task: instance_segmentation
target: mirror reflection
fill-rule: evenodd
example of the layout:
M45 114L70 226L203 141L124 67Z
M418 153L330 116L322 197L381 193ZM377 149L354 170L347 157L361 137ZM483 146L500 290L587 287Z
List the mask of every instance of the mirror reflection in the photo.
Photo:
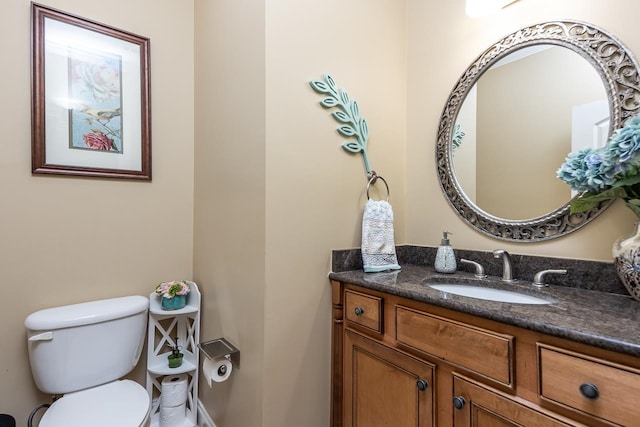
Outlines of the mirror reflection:
M601 29L582 22L564 20L544 22L526 27L506 36L483 51L463 73L448 97L439 122L436 146L436 172L444 195L455 212L471 227L493 238L515 242L535 242L559 237L580 229L599 215L612 203L605 200L586 212L575 214L570 213L570 190L556 178L556 171L568 153L579 149L577 143L587 145L601 143L628 118L640 113L640 78L636 59L616 38Z
M568 153L587 146L604 145L609 134L610 112L606 88L595 67L575 51L562 46L543 44L519 49L507 55L484 72L468 92L456 118L452 141L453 169L462 190L471 202L484 211L496 217L520 220L538 217L562 207L574 196L568 186L556 178L556 170Z

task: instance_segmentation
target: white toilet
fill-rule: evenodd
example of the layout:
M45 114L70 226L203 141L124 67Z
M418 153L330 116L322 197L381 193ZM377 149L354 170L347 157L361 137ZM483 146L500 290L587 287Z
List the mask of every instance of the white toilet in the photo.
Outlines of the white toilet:
M147 323L148 299L141 296L129 296L46 309L33 313L26 318L25 325L28 335L28 349L31 368L36 385L44 393L63 396L55 401L41 418L39 427L137 427L147 425L151 400L145 388L133 381L120 379L133 370L139 359L143 347Z

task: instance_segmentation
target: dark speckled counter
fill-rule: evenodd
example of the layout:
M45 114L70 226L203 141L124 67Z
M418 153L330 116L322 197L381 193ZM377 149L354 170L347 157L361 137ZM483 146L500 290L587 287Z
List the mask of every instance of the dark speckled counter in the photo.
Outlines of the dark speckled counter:
M531 282L523 280L513 283L502 283L499 277L491 276L486 279L477 279L470 273L440 274L430 267L403 262L398 256L403 269L394 272L366 273L361 269L333 272L328 275L330 279L348 283L484 318L630 355L640 357L640 303L621 293L604 292L575 287L553 285L539 289L532 286ZM428 286L426 282L449 283L465 283L514 291L549 300L551 304L541 305L504 303L460 296L436 290Z

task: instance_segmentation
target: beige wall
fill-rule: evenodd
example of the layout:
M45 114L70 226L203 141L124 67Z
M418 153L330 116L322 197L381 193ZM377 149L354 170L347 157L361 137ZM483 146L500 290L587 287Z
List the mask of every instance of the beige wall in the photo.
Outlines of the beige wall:
M322 98L307 83L327 72L360 103L361 113L370 123L369 149L373 168L389 182L398 223L398 236L403 236L406 54L405 49L406 13L403 2L382 1L373 9L368 0L345 2L334 0L313 4L291 0L246 2L196 1L197 86L195 279L205 287L202 339L226 336L241 349L241 366L227 383L201 389L201 399L219 427L329 425L330 342L330 291L328 279L330 249L358 247L366 180L361 156L348 155L340 146L346 140L336 133L337 122L318 104Z
M464 0L448 2L425 2L417 0L409 0L408 96L407 137L407 192L406 243L436 246L443 229L453 232L452 241L454 247L482 250L502 248L518 253L611 261L611 245L618 237L631 233L635 217L618 203L586 227L568 237L535 244L515 244L502 242L486 237L468 226L455 215L442 194L435 170L435 139L439 118L450 91L464 70L487 47L506 35L524 26L547 20L570 18L591 23L608 30L629 47L636 57L640 57L640 41L636 35L636 26L631 16L640 11L640 5L632 0L619 0L614 7L598 0L522 0L513 4L497 15L474 19L464 16Z
M4 3L1 45L6 58L2 86L5 101L0 120L5 145L0 161L1 186L2 267L8 292L16 301L0 315L0 331L6 363L0 373L1 412L10 412L24 422L31 409L46 399L31 385L22 322L28 313L47 306L125 294L147 294L156 281L193 275L203 292L202 340L226 336L242 350L242 364L229 381L212 389L203 384L200 397L219 427L296 426L327 426L329 413L330 299L327 276L330 249L358 247L365 181L361 157L348 155L339 147L345 140L335 132L336 123L318 103L321 97L310 89L307 82L329 71L359 104L371 130L369 149L373 168L389 181L396 218L396 242L436 246L443 228L453 232L454 247L489 250L498 247L521 253L607 260L613 239L632 230L633 216L617 205L576 235L545 243L524 245L508 244L483 237L457 218L441 194L434 168L435 135L441 110L455 81L476 55L505 34L532 22L569 16L608 28L635 52L640 53L635 20L639 8L633 0L620 0L615 7L597 0L521 0L496 16L472 20L464 16L464 1L440 2L377 0L374 8L369 0L306 2L290 0L198 0L193 3L162 0L113 0L108 7L80 0L49 0L51 5L150 37L152 52L153 156L154 178L152 183L30 176L28 1L9 0Z
M0 117L3 150L0 159L0 237L0 268L3 278L2 290L9 298L0 311L0 339L4 362L0 372L0 413L9 413L18 419L18 426L25 427L28 414L39 404L50 400L36 391L30 374L23 321L28 314L42 308L96 299L133 294L148 295L158 281L176 278L189 278L192 272L193 228L193 11L191 3L162 0L114 0L107 7L102 3L73 0L51 0L42 3L151 38L153 182L43 176L32 176L30 158L30 82L29 78L30 2L26 0L5 0L2 4L3 23L0 29L0 49L4 56L0 89L3 99Z
M572 197L570 187L556 176L556 172L571 150L572 110L575 106L601 100L607 102L605 89L601 77L593 66L580 55L564 47L557 46L489 70L483 75L478 84L478 138L481 142L477 151L477 162L478 172L476 204L489 213L498 217L513 219L526 219L542 216L561 207Z
M196 1L196 105L195 194L194 279L203 287L201 342L224 336L241 350L241 366L233 372L230 380L211 389L202 381L199 396L218 427L231 426L261 426L263 410L263 383L265 271L265 125L264 4L262 0L219 1Z
M349 156L340 146L345 140L336 133L337 122L318 103L322 97L310 89L307 81L320 78L321 73L331 73L339 86L347 89L350 96L358 101L361 113L368 121L370 130L369 151L372 168L386 179L391 189L394 212L398 216L397 235L403 237L406 79L406 11L404 3L396 0L378 0L373 8L370 0L308 2L296 0L267 1L266 58L266 282L265 305L264 426L327 426L329 418L329 393L330 291L326 275L329 269L327 260L330 249L359 246L362 210L364 206L365 175L361 156Z

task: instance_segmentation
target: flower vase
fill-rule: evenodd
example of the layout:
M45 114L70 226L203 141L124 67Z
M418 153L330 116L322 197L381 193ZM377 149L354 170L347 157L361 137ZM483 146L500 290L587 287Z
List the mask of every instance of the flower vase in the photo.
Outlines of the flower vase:
M176 295L171 298L161 297L161 305L164 310L177 310L185 307L186 303L186 295Z
M629 237L619 239L614 243L612 252L617 273L629 294L636 300L640 302L640 222L636 222L634 234Z

